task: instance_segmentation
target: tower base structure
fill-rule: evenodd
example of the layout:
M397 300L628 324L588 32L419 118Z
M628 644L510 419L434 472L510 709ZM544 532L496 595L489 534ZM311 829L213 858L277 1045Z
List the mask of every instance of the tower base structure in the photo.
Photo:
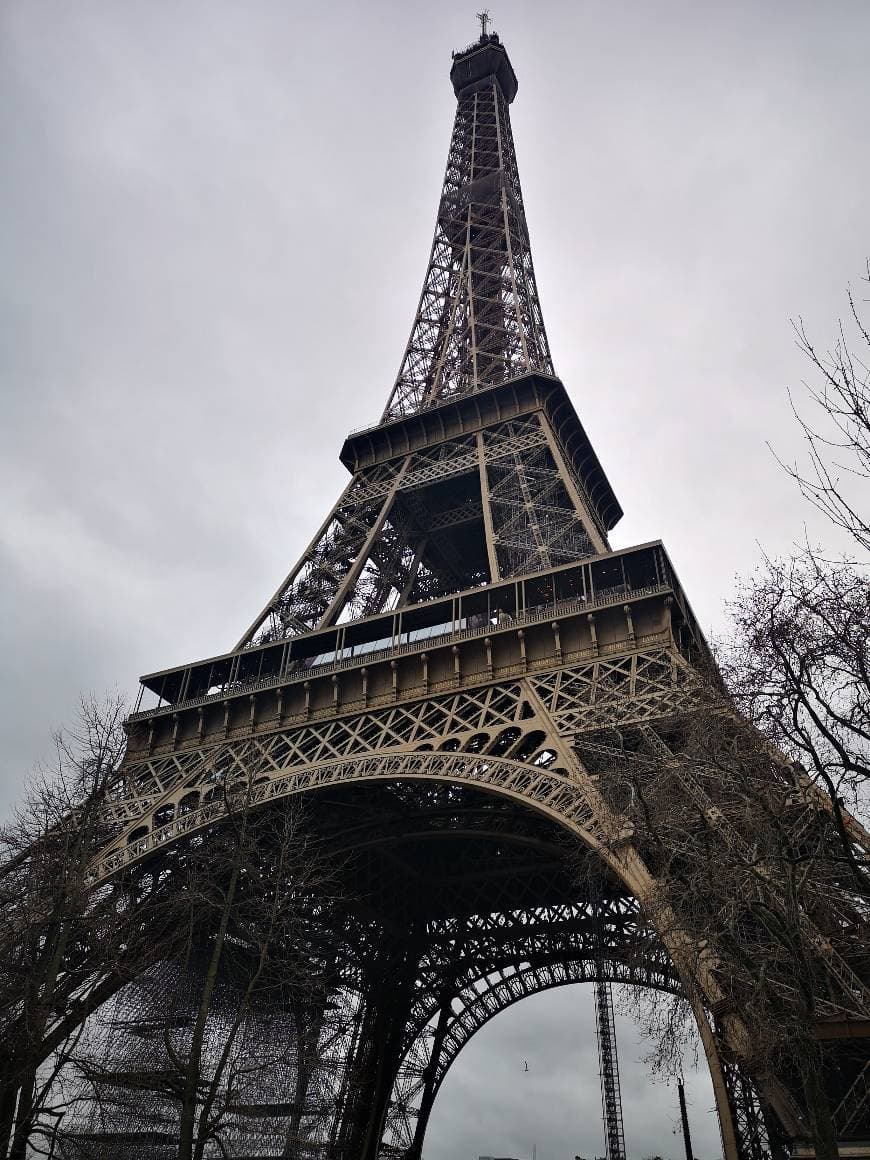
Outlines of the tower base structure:
M614 745L624 746L624 759L680 766L678 721L690 710L706 648L664 548L655 542L278 643L268 643L146 678L143 686L165 703L132 716L123 794L112 805L120 832L91 871L94 888L156 861L171 867L174 847L222 823L226 784L246 785L252 809L273 808L297 794L308 802L312 827L328 848L341 851L349 903L335 984L353 1018L343 1037L349 1047L312 1155L343 1157L419 1156L430 1110L448 1068L468 1039L495 1014L531 993L572 982L610 980L685 994L679 954L643 915L656 883L602 782ZM726 1029L727 997L711 979L698 1023L716 1094L726 1155L756 1160L774 1150L767 1127L771 1114L783 1139L806 1133L797 1103L781 1088L775 1110L758 1098L752 1077L733 1062ZM687 801L706 812L717 808L708 785L688 780L689 768L680 772ZM607 885L589 888L591 863Z

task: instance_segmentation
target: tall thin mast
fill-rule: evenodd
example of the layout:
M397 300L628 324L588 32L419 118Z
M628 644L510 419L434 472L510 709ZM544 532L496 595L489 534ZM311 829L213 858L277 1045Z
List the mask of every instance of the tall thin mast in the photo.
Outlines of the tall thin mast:
M625 1160L625 1146L616 1038L611 983L598 977L595 984L595 1007L605 1144L607 1160Z
M688 1119L684 1085L682 1078L678 1082L678 1094L681 1118L682 1132L683 1136L686 1160L694 1160L691 1139L690 1128Z

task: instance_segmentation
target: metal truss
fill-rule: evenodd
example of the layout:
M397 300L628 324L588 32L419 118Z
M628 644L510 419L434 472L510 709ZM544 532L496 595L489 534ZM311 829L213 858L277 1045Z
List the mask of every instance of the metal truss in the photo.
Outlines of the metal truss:
M287 638L331 623L346 622L437 597L490 580L538 571L594 555L604 544L592 513L595 507L545 417L539 413L486 427L476 436L438 442L434 447L357 472L304 554L237 647ZM464 526L464 539L456 541Z
M385 520L394 483L402 464L386 463L358 474L351 480L305 552L280 587L261 616L240 644L251 643L255 640L276 639L309 631L323 622L350 570L370 538L381 529Z
M839 1136L847 1138L856 1134L864 1135L870 1123L870 1060L866 1060L859 1068L858 1073L835 1109L833 1117L835 1127Z
M441 1007L431 1022L409 1047L397 1075L385 1123L381 1157L396 1156L417 1160L436 1096L450 1068L468 1041L494 1017L525 998L556 987L579 983L596 983L602 978L634 985L650 985L650 977L643 968L605 961L599 966L594 960L561 958L551 963L511 967L482 976L468 989L453 998L450 1004Z
M557 461L556 439L535 418L489 431L480 439L441 440L436 447L358 471L301 558L239 645L284 638L322 625L369 615L404 602L426 599L473 584L584 557L606 546L579 479L566 489L566 464ZM399 374L381 421L388 423L535 372L554 374L537 293L508 108L514 92L497 73L460 92L431 254L420 302ZM481 470L476 493L466 495L449 522L432 484ZM443 532L461 521L472 522L481 515L486 545L470 562L467 551L458 555ZM468 51L484 54L498 70L505 50L490 36Z
M507 577L530 572L593 555L595 551L589 533L568 492L564 474L555 462L546 438L534 438L537 433L528 420L505 425L515 438L505 447L505 430L484 434L484 445L487 451L488 496L492 515L493 539L501 576ZM499 444L506 449L498 455Z
M451 1019L477 1000L485 980L514 978L518 962L550 966L574 959L586 963L584 981L599 976L668 991L680 990L679 980L658 943L642 925L635 900L615 897L609 899L600 916L593 912L588 899L534 908L524 911L500 910L490 914L471 914L467 919L435 925L429 932L430 945L419 966L419 992L409 1012L404 1043L408 1050L438 1015L446 988L452 997ZM599 924L607 927L603 947L597 931ZM593 967L600 947L601 968Z
M594 906L589 900L521 913L507 912L484 916L477 915L462 924L449 923L443 932L433 932L434 969L424 961L420 971L421 993L409 1018L404 1053L393 1090L384 1132L385 1154L418 1157L432 1105L448 1070L470 1038L500 1012L529 995L557 986L580 982L611 981L679 992L680 984L665 956L638 924L639 913L633 900L611 898ZM450 948L461 947L461 952L437 953L446 936Z
M322 719L261 732L249 729L208 746L185 746L131 763L115 809L125 827L92 874L95 884L167 850L198 830L221 822L233 783L248 786L251 806L261 809L289 794L344 791L351 786L417 786L409 799L420 818L436 819L445 810L446 825L471 826L473 816L463 794L479 788L553 820L593 848L632 893L642 888L631 867L630 836L598 787L602 772L613 766L668 778L673 790L712 818L724 813L722 773L682 758L676 721L692 699L691 675L674 649L635 650L627 655L600 657L439 695L407 700L347 715L326 712ZM389 1019L360 1024L357 1049L345 1060L345 1118L336 1147L351 1155L367 1132L364 1109L374 1107L369 1077L379 1042L388 1043L394 1089L379 1094L384 1136L396 1156L418 1144L451 1051L465 1041L461 1023L459 997L469 985L474 1011L494 1010L474 999L480 978L499 978L493 995L509 999L517 963L557 967L577 956L578 938L587 938L588 960L595 964L594 915L586 914L589 930L583 935L580 911L572 911L573 933L561 937L558 914L552 909L537 922L537 958L529 952L529 923L511 940L500 922L458 920L422 930L404 983L388 996L362 987L360 1005L375 1012L390 1009ZM868 1009L856 971L832 949L826 956L831 983L840 993L830 1012L861 1012ZM509 913L509 894L502 899L497 884L456 863L457 874L474 913ZM385 898L405 898L403 862L383 861L358 870L359 881ZM637 976L650 980L650 942L639 939ZM415 922L412 908L394 911L399 930ZM752 1124L740 1125L737 1103L727 1112L751 1144ZM796 801L796 826L806 827L806 802ZM723 816L722 833L727 841L742 842ZM441 893L444 905L459 906L462 894ZM547 883L532 866L526 884ZM714 1009L722 1000L716 990L706 998ZM432 1061L435 1045L444 1059L443 1065Z
M655 719L684 707L689 676L667 648L623 657L604 658L520 681L498 683L340 717L330 713L321 720L251 736L250 730L216 744L158 754L128 763L109 809L122 831L93 872L99 878L219 819L224 808L222 787L253 778L255 799L263 801L339 779L373 776L380 767L384 773L421 775L421 753L450 746L464 753L442 753L439 762L483 785L495 781L530 734L541 734L538 753L557 753L557 739L620 720L629 723ZM558 763L545 770L533 762L519 767L535 780L535 798L544 794L544 777L567 778L567 773ZM498 760L484 758L497 750ZM575 793L582 787L571 781Z
M605 966L609 948L608 909L602 896L601 885L596 875L591 877L591 892L594 918L593 951L597 968L594 989L594 1005L606 1160L625 1160L625 1142L615 1022L611 984Z
M327 1156L351 1093L348 1089L347 1062L352 1055L363 1013L359 993L346 987L335 988L315 1012L300 1012L292 998L282 1010L249 1011L240 1029L232 1024L239 1006L230 979L221 979L206 1026L203 1049L202 1086L216 1083L212 1138L204 1150L207 1157ZM87 1052L81 1053L75 1074L65 1079L65 1097L70 1109L58 1154L66 1160L168 1160L177 1153L178 1079L177 1062L189 1049L202 979L201 964L166 962L124 987L91 1023ZM231 1043L230 1059L221 1057ZM220 1066L222 1079L211 1080Z
M332 794L355 787L370 794L378 784L392 786L426 824L477 832L468 792L482 790L534 817L548 818L595 850L635 897L642 882L633 876L629 836L599 790L598 779L616 754L621 767L668 771L682 791L708 810L716 808L714 777L681 759L672 726L674 706L686 707L692 690L679 655L664 649L599 659L490 684L260 733L248 731L207 746L186 746L129 763L112 811L123 829L91 874L94 886L133 866L172 855L172 848L203 828L220 824L234 784L249 787L251 807L264 808L289 794ZM507 901L521 880L547 891L549 878L534 871L506 881L503 891L481 868L455 866L470 914L443 918L421 930L398 1007L390 1017L392 1091L382 1092L383 1132L395 1155L421 1142L427 1115L447 1066L476 1027L530 986L550 985L582 947L594 978L596 915L588 900L516 913ZM362 1108L371 1107L370 1062L387 1025L370 1020L386 998L355 970L345 981L357 1021L350 1020L337 1040L337 1062L326 1101L340 1120L334 1155L350 1155L360 1142ZM675 988L674 975L637 920L637 905L610 902L604 920L608 963L624 963L611 977ZM388 861L358 876L361 882L374 884L385 899L404 897L408 874L400 859L387 876ZM851 989L839 1009L854 1009L856 977L832 956L832 982L840 976ZM362 969L379 937L375 932L354 957ZM501 814L480 815L485 832L499 835ZM395 911L399 931L411 930L413 911ZM442 893L443 905L456 906L462 896ZM546 974L517 971L523 962ZM351 840L335 833L336 849ZM373 801L373 818L384 808ZM797 817L805 825L803 803Z
M587 769L629 767L650 772L663 769L677 791L709 822L746 865L752 863L753 851L734 821L735 805L738 812L746 790L746 771L742 775L743 781L730 781L719 766L680 753L680 732L676 729L670 737L651 725L641 725L629 733L631 749L626 751L626 735L620 733L611 738L578 738L576 747ZM836 948L806 908L802 908L799 919L811 945L815 945L824 958L826 971L837 992L836 1001L819 996L819 1009L822 1014L842 1017L846 1012L863 1019L870 1011L870 983L863 974L864 947L857 946L857 965ZM808 825L807 804L810 788L807 779L782 758L780 768L783 785L789 787L793 813L782 818L782 824L796 845L805 837ZM832 897L837 899L839 921L845 929L854 928L863 921L859 900L843 890L822 891L816 911L831 919ZM784 911L789 902L771 885L771 892ZM815 794L809 794L817 825L819 817L819 803ZM769 778L771 767L765 766L764 775Z
M757 1090L746 1074L734 1062L726 1062L723 1069L739 1145L739 1160L784 1160L788 1153L781 1140L775 1137L771 1141L767 1122Z
M533 370L552 372L552 364L537 293L508 108L509 99L495 75L472 92L460 93L430 258L419 305L397 380L383 416L384 420L403 417L452 397L464 395Z

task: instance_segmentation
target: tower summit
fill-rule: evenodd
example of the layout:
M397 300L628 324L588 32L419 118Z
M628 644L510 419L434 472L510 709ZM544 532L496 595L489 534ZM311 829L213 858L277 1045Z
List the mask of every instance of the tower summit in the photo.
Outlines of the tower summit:
M508 104L512 103L517 93L518 83L507 53L497 34L487 34L484 29L479 40L461 52L454 54L450 77L457 99L461 100L471 87L495 77Z

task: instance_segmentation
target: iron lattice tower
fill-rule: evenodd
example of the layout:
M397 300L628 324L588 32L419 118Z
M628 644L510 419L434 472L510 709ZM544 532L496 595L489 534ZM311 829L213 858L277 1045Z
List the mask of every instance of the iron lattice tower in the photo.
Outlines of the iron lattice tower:
M306 800L307 825L347 886L344 905L313 906L307 928L322 992L316 1012L250 1012L259 1055L273 1061L266 1086L235 1095L223 1132L224 1154L362 1160L419 1158L431 1108L448 1068L471 1036L500 1010L542 989L579 981L599 983L601 1045L612 1043L611 980L684 993L684 948L667 924L652 930L643 905L655 894L657 865L636 843L600 776L609 761L638 773L664 769L694 816L716 819L717 783L681 759L681 734L669 724L691 705L706 645L661 542L612 551L607 538L622 511L564 385L554 373L538 298L509 114L518 80L498 36L486 34L452 60L456 115L425 283L398 375L380 422L347 438L340 454L351 479L300 559L231 652L143 677L144 700L128 721L129 748L104 822L108 838L88 877L99 898L122 896L129 922L147 891L181 889L186 856L219 833L239 792L258 817L269 817L294 797ZM69 1155L167 1157L172 1154L174 1104L157 1082L168 1066L156 1046L144 1065L141 1044L187 1035L198 959L182 980L171 963L157 964L135 992L122 988L111 1014L100 1105L68 1147ZM785 1138L806 1134L789 1076L752 1076L751 1037L732 1001L726 974L711 969L691 997L714 1084L726 1159L752 1158L778 1144L766 1127L776 1122ZM870 1015L867 982L833 949L821 1010L833 1025L855 1028ZM849 1133L858 1134L866 1121L862 1070L845 1057L831 1090L846 1098ZM820 808L810 792L795 795L787 823L810 827ZM150 1098L165 1126L144 1128L135 1119ZM617 1106L615 1052L606 1101L606 1115ZM615 1120L607 1155L622 1155L621 1129ZM723 827L716 841L740 841ZM70 995L81 984L70 967Z
M625 1160L625 1145L614 1014L611 983L603 978L598 978L595 984L595 1003L596 1027L606 1154L607 1160Z

